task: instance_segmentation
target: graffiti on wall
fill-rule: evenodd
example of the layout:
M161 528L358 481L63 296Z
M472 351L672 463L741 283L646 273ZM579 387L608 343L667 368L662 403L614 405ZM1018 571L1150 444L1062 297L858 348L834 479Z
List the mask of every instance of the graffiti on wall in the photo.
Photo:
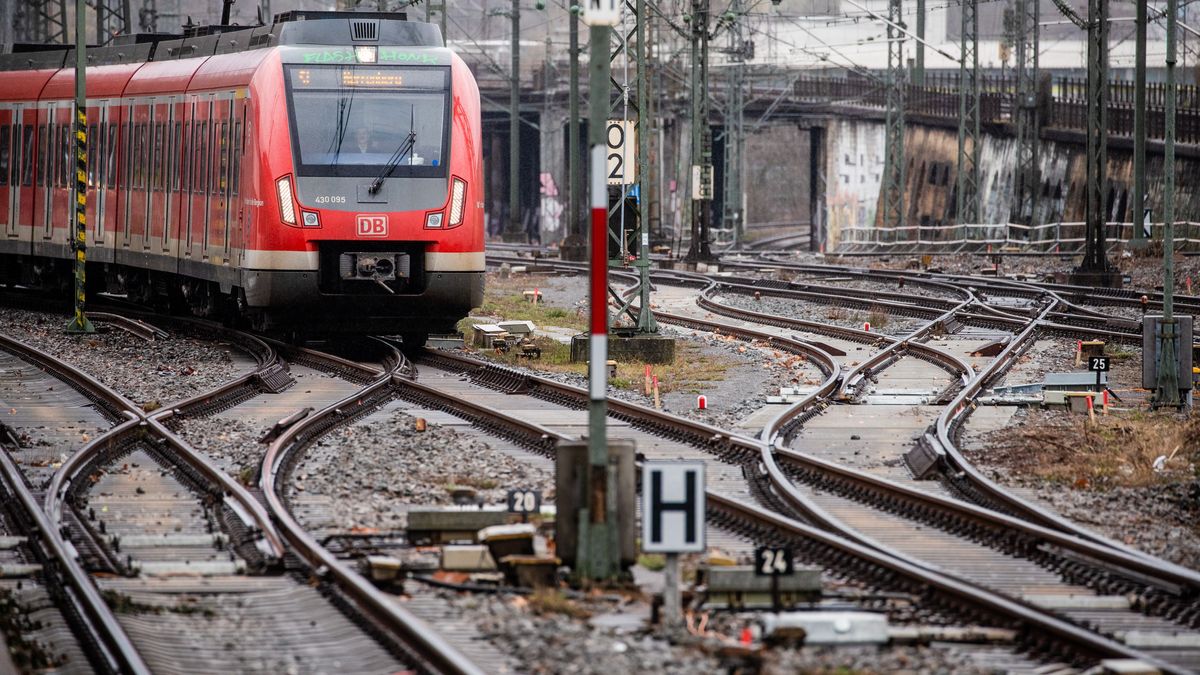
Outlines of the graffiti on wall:
M541 228L544 239L550 241L561 237L562 219L564 208L559 199L559 192L552 174L548 172L541 172L540 177L540 212Z

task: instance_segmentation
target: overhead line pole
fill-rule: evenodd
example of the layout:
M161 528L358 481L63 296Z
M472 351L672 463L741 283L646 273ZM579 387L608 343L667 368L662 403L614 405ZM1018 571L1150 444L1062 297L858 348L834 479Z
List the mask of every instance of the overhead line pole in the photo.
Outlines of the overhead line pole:
M1011 216L1013 222L1032 226L1036 224L1040 182L1039 149L1040 122L1038 113L1039 47L1039 0L1016 0L1016 20L1018 24L1016 32L1017 126L1018 144L1015 183L1016 194L1015 207Z
M687 257L688 261L707 261L713 258L709 243L711 219L712 175L712 141L708 118L708 31L710 0L691 0L691 73L690 92L692 100L691 119L691 171L689 183L692 190L691 241Z
M916 33L918 38L915 48L916 52L915 61L915 66L912 79L915 86L923 86L925 82L925 48L924 41L925 37L926 7L926 0L917 0Z
M882 228L891 230L892 239L898 239L905 223L904 191L905 187L904 126L905 85L904 80L903 48L905 32L901 27L901 0L888 0L889 17L887 21L888 64L886 87L885 136L885 158L882 188Z
M95 329L85 314L86 302L86 221L87 175L86 73L86 5L84 0L76 0L75 15L75 105L74 144L75 164L73 236L71 248L74 253L74 274L75 278L74 315L65 328L67 333L93 333Z
M522 243L527 242L527 234L523 226L520 199L520 11L519 0L512 0L511 13L511 83L510 96L509 201L509 221L502 239L507 242Z
M1106 256L1106 187L1108 75L1108 0L1089 0L1087 59L1088 63L1087 104L1088 114L1086 176L1086 237L1084 260L1075 273L1075 281L1084 285L1111 286L1120 282L1120 278Z
M1134 246L1141 247L1146 243L1143 228L1146 199L1146 181L1145 172L1146 150L1146 103L1147 15L1147 2L1136 2L1135 91L1134 120L1134 195L1131 221L1133 225L1131 239Z
M1178 323L1173 313L1174 269L1175 165L1176 78L1176 66L1177 0L1168 0L1167 21L1165 127L1164 150L1164 222L1163 245L1163 313L1159 325L1159 358L1156 371L1157 379L1154 403L1156 407L1177 407L1181 405L1178 358L1180 346Z
M979 113L980 92L979 73L977 0L962 0L961 7L959 102L958 157L957 174L957 223L976 225L981 223L979 195L980 124Z
M646 25L648 18L645 0L636 0L636 48L635 52L637 89L637 141L638 219L637 259L633 263L638 272L639 282L638 290L639 304L637 325L639 333L657 333L657 324L650 306L650 248L649 244L651 179L649 162L650 140L653 126L649 98L649 70L648 66L649 50L646 39Z

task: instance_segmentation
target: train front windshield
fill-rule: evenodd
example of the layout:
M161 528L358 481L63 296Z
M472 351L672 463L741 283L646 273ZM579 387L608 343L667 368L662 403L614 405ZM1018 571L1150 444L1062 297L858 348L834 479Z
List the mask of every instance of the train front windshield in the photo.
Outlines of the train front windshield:
M391 163L397 164L391 175L395 177L442 177L446 176L448 95L449 69L442 67L401 67L353 65L313 66L286 66L286 74L293 144L298 174L304 176L376 177Z

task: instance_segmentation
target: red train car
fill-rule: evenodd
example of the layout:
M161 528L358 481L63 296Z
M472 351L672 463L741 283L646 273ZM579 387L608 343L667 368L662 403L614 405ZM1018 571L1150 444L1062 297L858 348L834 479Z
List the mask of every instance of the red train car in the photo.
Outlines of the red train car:
M88 50L87 96L89 135L87 234L90 287L144 300L167 298L202 315L238 313L259 329L309 333L398 333L419 344L431 332L447 331L482 299L484 270L483 185L479 93L473 77L461 59L444 47L437 27L385 13L294 12L277 17L274 25L188 36L129 36L122 44ZM0 54L0 279L8 283L69 284L73 170L70 129L74 94L74 52L60 49Z

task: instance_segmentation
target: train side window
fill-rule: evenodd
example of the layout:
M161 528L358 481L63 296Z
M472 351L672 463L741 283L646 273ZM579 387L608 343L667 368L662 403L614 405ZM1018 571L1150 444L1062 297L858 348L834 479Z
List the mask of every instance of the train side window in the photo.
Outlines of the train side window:
M233 157L231 171L231 192L233 196L237 196L239 191L240 173L240 168L242 160L243 147L242 126L242 122L238 121L234 124L233 147Z
M190 183L189 185L191 163L192 131L192 124L190 121L183 124L182 143L180 150L181 161L179 183L181 190L190 192Z
M108 126L107 137L105 167L105 176L108 189L115 188L116 184L116 156L117 150L116 146L117 132L117 127L116 123L110 122Z
M143 123L136 126L135 141L134 164L134 173L135 177L134 186L137 189L145 189L147 180L148 166L147 156L149 152L147 140L147 124Z
M120 189L128 189L131 184L132 142L133 130L131 122L126 122L122 131L122 135L120 147L119 182Z
M48 127L47 140L47 147L45 185L51 187L58 185L58 174L57 159L61 149L61 137L56 131L55 127L52 125Z
M209 125L209 121L203 121L201 125L199 152L199 161L198 165L199 177L197 189L201 193L206 193L208 189L209 150L210 146L208 133Z
M89 188L96 186L97 166L96 162L98 146L98 140L96 134L96 125L89 125L87 131L87 178Z
M0 135L0 186L7 186L9 182L10 166L10 145L12 128L5 124Z
M180 187L180 172L181 174L180 159L184 142L183 135L183 126L181 122L175 121L173 130L169 168L171 190L178 191Z
M164 124L161 122L156 122L152 126L153 141L151 151L152 153L150 165L152 169L152 181L151 188L156 191L161 191L163 186L164 144Z
M22 153L22 185L28 187L32 185L33 181L35 152L34 151L34 125L26 124L23 130Z
M21 126L15 123L10 130L11 134L10 171L10 184L17 187L20 183L20 177L21 155L20 150L21 132L20 134Z
M68 187L71 183L70 178L74 164L73 157L73 145L71 135L71 129L70 125L64 125L59 127L60 131L60 138L62 143L59 155L61 162L59 169L59 183L60 187Z
M47 146L47 125L39 125L37 137L37 170L36 183L39 187L45 185Z
M226 194L228 187L229 138L229 126L228 122L222 122L220 126L218 180L214 190L219 194Z

